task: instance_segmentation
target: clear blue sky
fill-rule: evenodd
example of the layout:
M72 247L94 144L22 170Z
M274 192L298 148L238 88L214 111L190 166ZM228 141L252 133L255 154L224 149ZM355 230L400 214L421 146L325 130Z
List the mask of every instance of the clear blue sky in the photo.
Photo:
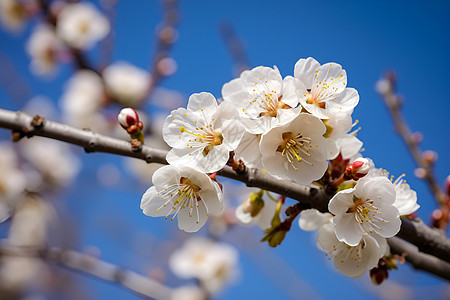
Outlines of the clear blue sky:
M172 57L178 62L178 71L163 83L164 87L180 91L187 98L191 93L209 91L219 98L222 85L233 78L232 68L233 62L218 32L219 21L229 21L244 41L252 65L278 66L283 76L292 75L295 62L300 58L311 56L322 62L338 62L347 70L348 85L357 89L360 95L360 102L353 115L362 128L358 136L364 143L365 155L373 159L377 166L385 168L397 176L405 172L412 188L417 191L421 208L417 213L426 223L435 206L426 185L412 176L415 166L402 143L392 130L392 123L383 104L374 90L375 82L386 69L395 69L399 79L399 91L406 99L403 111L413 131L421 131L424 137L421 149L432 149L440 155L435 170L441 184L449 172L450 163L448 134L450 67L450 17L450 1L438 1L345 1L211 1L185 0L180 3L181 22L178 28L180 37L172 52ZM176 225L143 216L139 208L140 197L147 187L125 178L113 189L100 186L91 180L96 173L96 168L106 163L123 164L121 159L101 154L86 154L78 150L85 163L85 167L72 187L65 194L68 210L73 211L73 220L82 226L79 230L80 245L94 245L101 249L104 259L144 273L143 265L158 265L158 259L143 248L138 256L131 253L140 236L151 236L148 247L174 233ZM378 294L365 277L357 280L347 278L335 271L315 245L314 234L302 232L295 225L280 248L257 254L258 259L291 285L298 285L298 281L289 281L291 277L279 270L273 256L282 257L311 288L325 300L337 297L377 299ZM154 28L161 19L159 1L118 1L114 60L126 60L142 68L147 68L152 53ZM62 85L71 75L71 65L63 65L60 74L51 81L33 77L28 70L29 61L24 49L25 38L30 32L31 26L20 36L13 36L0 30L0 52L3 57L7 56L29 86L29 95L46 95L56 102L62 93ZM283 299L288 297L257 268L248 254L243 254L241 279L222 293L220 299ZM392 282L414 289L414 298L443 298L444 282L414 271L406 265L391 274L391 281L379 289L391 294ZM93 288L92 295L98 299L137 299L119 288L80 277L81 282ZM24 104L11 101L4 86L6 71L0 69L0 104L1 108L20 109ZM184 282L169 276L169 286ZM304 288L305 298L311 295ZM8 136L1 130L1 138ZM95 50L90 57L96 59Z

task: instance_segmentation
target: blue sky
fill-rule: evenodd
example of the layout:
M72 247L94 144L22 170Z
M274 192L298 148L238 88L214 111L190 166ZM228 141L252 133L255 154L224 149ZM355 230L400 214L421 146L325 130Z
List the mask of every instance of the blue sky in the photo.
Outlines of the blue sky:
M446 1L358 1L214 1L184 0L180 5L179 39L171 52L178 65L178 72L163 82L162 86L181 92L186 98L193 93L207 91L219 98L222 85L235 77L232 71L233 62L218 31L219 22L226 21L231 23L244 43L252 66L278 66L283 76L292 75L295 62L300 58L311 56L322 62L338 62L347 70L349 86L357 89L360 95L360 102L353 115L362 128L358 136L364 143L365 155L396 176L405 173L411 187L417 191L421 208L417 213L426 223L435 205L426 185L413 176L415 166L404 145L392 130L392 123L382 102L374 90L375 82L386 69L394 69L398 75L398 90L406 97L403 111L413 131L420 131L424 137L421 148L435 150L439 156L435 172L441 184L449 172L450 161L448 131L450 67L450 21L448 17L450 2ZM256 255L245 253L241 256L242 268L240 280L222 293L220 299L283 299L288 296L254 263L265 264L264 269L274 270L284 286L294 286L308 298L310 289L326 300L341 295L349 299L361 298L378 299L380 293L394 293L394 283L415 290L414 299L425 297L443 298L444 282L414 271L407 265L390 274L392 280L378 290L370 285L367 276L356 280L347 278L336 272L315 245L314 234L302 232L294 225L284 243L277 249L258 248ZM111 163L122 169L122 159L103 154L85 154L77 149L86 166L65 195L67 209L73 212L73 222L80 224L79 233L80 245L94 245L100 249L105 260L142 272L143 263L130 254L140 236L151 236L151 241L161 241L176 232L176 225L143 216L139 208L140 197L147 187L125 177L114 189L99 186L90 180L96 173L99 166ZM153 49L155 27L161 19L159 1L119 1L115 29L115 42L113 60L125 60L143 68L148 67ZM16 37L0 29L0 54L12 63L29 88L29 95L46 95L56 103L61 95L63 83L69 78L72 71L71 65L62 65L59 75L51 80L33 77L28 70L29 59L25 53L24 44L32 26ZM98 299L137 299L117 287L78 277L81 282L93 288L92 295ZM9 77L4 68L0 72L0 108L19 109L24 105L12 100L4 86ZM294 281L277 261L280 256L309 287L300 289L299 280ZM141 257L148 258L148 264L157 264L157 259L147 252ZM169 276L169 286L184 283ZM94 62L99 56L93 50L89 55Z

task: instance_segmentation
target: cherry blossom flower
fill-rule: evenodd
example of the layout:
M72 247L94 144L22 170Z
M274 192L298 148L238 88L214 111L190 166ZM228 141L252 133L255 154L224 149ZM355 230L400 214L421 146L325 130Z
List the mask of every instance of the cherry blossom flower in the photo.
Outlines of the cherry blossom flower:
M150 74L147 72L137 67L126 62L117 62L108 66L103 72L103 76L108 92L117 98L123 105L132 105L138 101L143 99L147 94L150 83Z
M105 119L99 112L101 108L104 95L102 80L96 73L86 70L81 70L74 74L66 85L65 88L65 92L62 97L60 103L63 113L63 117L67 123L73 126L81 128L92 128L99 132L105 132L107 129L107 122Z
M323 225L330 222L333 216L329 213L322 213L320 212L316 209L305 209L307 210L303 210L300 214L299 221L299 226L302 230L307 231L313 231L318 229Z
M369 235L365 235L353 246L347 244L338 240L335 233L332 223L328 222L318 228L317 243L318 247L326 253L330 260L333 259L335 268L345 275L354 278L360 278L366 271L375 267L378 263L379 259L385 254L387 246L386 239L380 237L376 238Z
M12 208L19 203L19 199L21 199L21 194L23 193L26 186L26 179L24 173L18 168L18 158L13 148L8 143L0 143L0 219L0 223L6 220L10 215L13 209Z
M201 93L199 94L193 94L189 99L187 109L181 108L173 111L167 118L163 130L163 137L167 144L173 148L168 154L166 158L170 164L187 165L206 173L211 173L219 170L225 166L229 158L229 152L235 150L239 143L245 131L242 129L237 112L230 102L224 102L218 105L213 95L209 93Z
M280 180L293 180L301 184L307 185L322 177L328 166L327 160L328 146L328 142L323 136L326 130L325 126L320 119L309 114L305 113L301 113L298 117L288 124L274 128L262 136L260 144L260 149L262 156L262 163L266 171L271 175Z
M41 186L62 187L68 185L73 180L80 170L81 164L77 156L70 152L70 148L68 145L55 140L36 138L24 141L20 144L22 154L40 174Z
M222 89L222 94L225 101L231 101L238 110L240 116L247 131L254 134L261 134L266 132L277 124L284 124L290 121L297 116L300 111L300 107L298 107L298 98L295 91L294 77L288 76L283 80L277 68L273 69L268 67L259 66L249 71L245 71L241 73L240 77L225 84Z
M396 196L394 204L393 204L399 211L400 216L403 216L411 214L418 210L421 206L417 204L417 195L415 191L410 188L409 184L407 184L405 178L404 180L405 174L403 174L394 181L394 176L390 176L389 172L383 169L376 169L372 166L371 170L367 176L372 177L383 176L390 179L393 183L395 188Z
M105 37L109 33L110 27L108 20L99 12L95 6L90 3L84 2L80 2L80 3L66 4L58 15L56 29L59 36L71 47L82 50L87 50L93 47L97 42Z
M220 214L223 208L223 194L218 184L210 179L207 175L187 166L178 166L168 165L157 170L153 175L152 179L154 186L148 189L143 196L141 202L141 208L146 215L153 217L165 216L166 220L170 215L175 214L169 219L174 220L178 215L178 227L187 232L196 232L205 224L209 213L214 214Z
M310 113L322 119L329 119L334 113L352 111L359 101L359 96L357 91L352 88L346 88L347 82L347 77L346 72L339 64L333 63L327 63L321 66L315 59L310 57L306 59L301 59L295 64L294 73L294 77L299 80L295 81L297 94L300 98L301 105Z
M353 158L357 156L363 144L356 136L358 129L352 132L350 132L353 127L357 124L357 122L353 123L351 117L352 111L332 114L327 120L324 120L327 130L325 137L329 138L335 141L336 145L336 152L329 154L329 159L333 159L340 153L343 159L349 159Z
M14 31L22 29L27 14L24 4L16 0L0 0L0 19L5 27Z
M406 174L403 174L396 179L393 183L395 187L396 194L396 198L394 204L395 207L399 210L399 214L402 216L411 214L418 210L421 206L417 204L417 195L415 191L410 188L410 187L403 178Z
M229 245L222 243L218 243L208 239L196 237L188 240L181 248L174 251L169 259L169 265L173 273L182 278L197 278L210 294L214 294L218 292L237 275L237 271L238 253L236 249Z
M395 200L395 189L393 184L385 177L361 178L354 188L346 189L339 192L330 200L328 208L330 212L334 214L333 222L338 240L346 243L351 246L357 246L360 242L362 237L369 234L375 235L379 235L386 238L394 236L400 229L401 221L400 221L398 209L393 205Z
M47 25L39 25L33 32L28 40L26 49L28 53L32 59L30 67L32 72L38 75L45 75L50 73L55 70L56 62L57 64L56 56L56 52L62 49L62 43L58 38L53 28Z
M254 224L258 225L261 229L265 230L271 227L271 222L274 216L276 210L277 204L276 202L270 199L264 199L261 194L256 200L263 203L259 204L260 208L258 209L257 213L253 213L252 208L258 203L252 203L252 200L255 201L254 197L252 198L253 194L254 195L258 193L253 193L247 198L245 202L237 207L235 211L236 218L242 223L247 225Z

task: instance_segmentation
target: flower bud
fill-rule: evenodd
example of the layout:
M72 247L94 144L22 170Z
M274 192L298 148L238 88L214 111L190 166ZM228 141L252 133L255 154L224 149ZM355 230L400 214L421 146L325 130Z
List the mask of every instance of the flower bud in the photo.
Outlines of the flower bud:
M379 285L385 280L388 278L388 268L385 261L382 259L380 259L377 267L374 268L370 270L370 276L371 280L374 285Z
M121 110L118 116L118 120L120 124L127 132L133 140L136 140L142 143L144 143L144 135L142 131L143 127L143 124L139 119L138 115L135 110L129 107Z
M260 192L250 194L246 200L243 205L243 211L246 213L250 213L251 217L253 217L257 216L264 206L264 201L262 197L264 191L261 190Z
M365 176L369 172L370 168L370 161L364 158L358 158L352 163L348 165L347 164L346 170L344 176L345 179L348 180L350 179L357 180Z
M134 125L138 125L139 121L139 119L138 115L134 109L129 107L127 108L123 108L120 112L118 116L118 120L121 126L126 130L130 127Z

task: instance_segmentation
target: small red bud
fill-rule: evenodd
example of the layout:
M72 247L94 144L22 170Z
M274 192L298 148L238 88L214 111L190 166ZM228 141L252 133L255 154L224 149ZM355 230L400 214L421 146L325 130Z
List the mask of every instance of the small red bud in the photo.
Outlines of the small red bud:
M121 126L128 131L128 129L132 126L137 126L141 128L141 130L143 126L142 124L139 120L138 114L136 112L133 108L128 107L121 110L118 116L118 120Z

